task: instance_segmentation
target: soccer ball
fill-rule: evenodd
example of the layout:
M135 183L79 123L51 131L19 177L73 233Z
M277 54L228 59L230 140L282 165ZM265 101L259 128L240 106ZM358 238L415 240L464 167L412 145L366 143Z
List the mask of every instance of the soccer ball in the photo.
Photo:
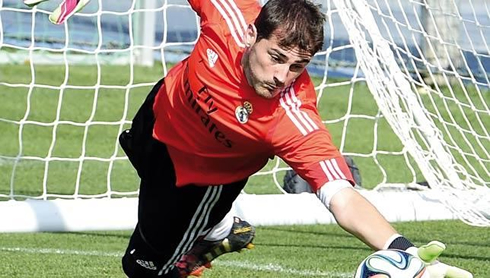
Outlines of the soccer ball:
M391 249L392 250L383 250L375 252L362 261L357 270L355 278L430 278L429 274L426 270L425 263L418 258L404 251Z

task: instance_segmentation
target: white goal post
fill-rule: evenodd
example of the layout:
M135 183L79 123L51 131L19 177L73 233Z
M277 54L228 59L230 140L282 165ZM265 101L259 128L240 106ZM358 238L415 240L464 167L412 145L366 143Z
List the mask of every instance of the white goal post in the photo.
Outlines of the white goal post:
M133 229L136 222L138 185L137 176L118 144L118 134L130 125L131 119L152 85L167 73L169 67L187 55L195 43L198 33L198 19L185 0L94 0L80 13L75 15L62 25L56 26L48 22L48 14L59 2L47 1L30 10L17 0L0 0L0 100L0 194L0 232L67 231ZM326 17L324 49L318 53L308 68L317 85L319 111L343 155L352 158L362 175L361 193L371 200L389 221L412 221L458 219L475 226L490 226L490 47L490 6L485 0L340 0L321 0ZM276 158L253 177L235 204L234 211L255 225L334 223L334 219L312 193L288 194L283 188L283 179L289 167Z

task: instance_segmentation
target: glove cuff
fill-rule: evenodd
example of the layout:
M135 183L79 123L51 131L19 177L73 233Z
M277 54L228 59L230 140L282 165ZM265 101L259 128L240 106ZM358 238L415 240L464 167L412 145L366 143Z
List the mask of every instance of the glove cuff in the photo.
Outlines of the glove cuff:
M383 249L391 249L406 250L409 248L414 246L408 239L403 236L399 234L395 234L389 238L385 245Z

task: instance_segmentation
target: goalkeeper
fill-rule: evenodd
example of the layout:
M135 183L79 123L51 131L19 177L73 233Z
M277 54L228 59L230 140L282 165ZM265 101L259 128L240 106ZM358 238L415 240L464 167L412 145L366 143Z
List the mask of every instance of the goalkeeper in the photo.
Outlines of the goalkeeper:
M274 156L280 157L310 184L312 190L335 217L340 226L374 249L392 248L412 250L428 263L432 278L439 277L466 278L473 277L469 272L440 263L435 260L444 248L437 243L417 249L391 226L370 203L352 188L353 179L344 159L334 144L318 113L315 89L306 69L316 52L322 49L324 39L323 30L325 17L318 6L307 0L269 0L262 9L256 0L236 0L224 1L188 0L191 6L200 18L200 36L190 56L173 67L165 77L156 84L134 118L131 128L120 135L120 143L141 178L139 201L138 221L122 260L123 269L128 277L186 277L207 265L219 255L249 247L254 237L254 229L249 223L229 214L232 204L246 184L248 177L258 171Z
M91 0L63 0L59 6L50 14L49 19L53 24L62 24L70 17L74 14L82 10ZM29 7L33 7L39 4L49 0L24 0L24 4Z

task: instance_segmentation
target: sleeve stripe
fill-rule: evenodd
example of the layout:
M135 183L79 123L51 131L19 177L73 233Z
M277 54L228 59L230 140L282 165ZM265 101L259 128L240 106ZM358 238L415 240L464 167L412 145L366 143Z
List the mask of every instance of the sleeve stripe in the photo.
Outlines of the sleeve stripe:
M240 38L244 38L244 31L245 29L241 25L239 21L240 19L239 17L242 15L240 11L236 5L232 5L235 3L233 1L229 1L229 4L228 2L223 0L218 0L228 13L233 23L233 28L230 28L230 30L234 28L238 34Z
M235 3L231 0L228 2L231 2L233 7L229 7L231 6L223 0L213 0L211 1L217 10L218 10L225 20L229 28L231 34L238 46L245 47L243 42L244 32L247 26L244 18ZM242 26L240 28L240 22Z
M327 178L328 181L332 181L333 179L333 178L325 162L326 161L320 161L320 165L325 174L326 174Z
M343 172L341 170L335 158L334 159L324 160L325 161L320 161L320 165L325 174L326 174L328 181L339 180L346 180L347 178Z
M294 89L290 86L281 92L281 96L280 100L281 106L285 109L286 113L291 120L303 135L306 136L307 134L319 129L317 125L310 117L306 112L300 110L301 104L301 100L297 98L294 92Z
M332 164L330 160L326 160L325 162L327 166L327 167L330 171L331 172L335 179L339 179L341 178L339 174L337 172L335 168Z
M336 159L330 159L330 161L332 165L335 170L340 176L341 179L347 179L347 178L343 172L340 168L338 164Z
M238 30L242 32L244 32L248 27L248 25L243 15L243 14L236 4L235 1L231 0L228 0L228 1L232 8L234 10L237 17L240 22L240 23L237 23ZM241 23L241 27L240 26Z
M309 116L306 112L299 110L299 108L301 105L301 100L300 100L296 97L295 92L293 87L291 87L291 89L289 93L293 102L297 102L298 104L296 113L298 114L298 117L300 117L305 120L305 124L308 128L310 131L317 130L318 128L318 126L316 124Z
M308 133L307 132L294 116L291 112L291 108L287 105L282 97L281 96L280 102L282 107L285 109L286 113L291 120L294 124L305 137Z

